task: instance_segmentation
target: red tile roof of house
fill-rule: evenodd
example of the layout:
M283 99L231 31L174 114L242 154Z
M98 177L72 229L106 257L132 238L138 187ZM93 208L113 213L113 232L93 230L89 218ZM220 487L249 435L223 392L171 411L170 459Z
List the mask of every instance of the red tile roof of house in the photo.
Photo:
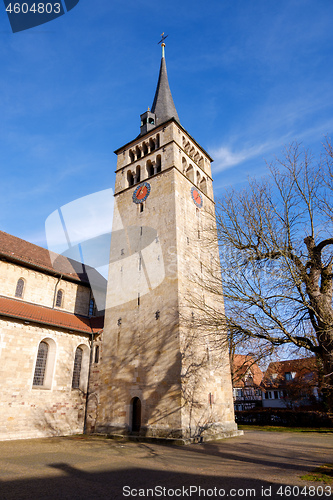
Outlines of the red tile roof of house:
M233 378L233 387L243 387L247 384L245 382L246 374L250 372L252 374L254 386L255 385L259 387L263 378L263 374L260 368L255 361L253 357L249 355L245 355L235 354L231 362Z
M286 380L285 373L295 373L295 379L301 379L312 373L313 375L311 382L316 384L318 377L318 367L316 357L312 356L312 357L288 360L273 362L270 363L265 373L262 383L263 386L275 388L285 384Z
M0 316L4 316L31 322L52 326L83 333L98 333L103 327L104 317L87 318L59 310L25 302L18 300L5 297L0 297Z
M61 275L75 281L79 281L83 284L89 284L88 277L82 264L73 260L57 254L46 249L4 232L0 230L0 257L31 267L54 274Z

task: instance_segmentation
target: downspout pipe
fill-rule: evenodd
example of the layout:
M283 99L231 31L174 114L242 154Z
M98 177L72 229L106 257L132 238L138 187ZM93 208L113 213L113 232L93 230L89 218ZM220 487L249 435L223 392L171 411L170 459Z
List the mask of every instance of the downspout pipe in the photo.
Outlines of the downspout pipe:
M53 300L53 304L52 309L56 308L55 307L56 299L57 289L60 282L63 276L62 274L61 274L57 281L55 288Z
M84 422L84 426L83 433L87 435L87 426L88 406L88 402L90 394L90 384L91 370L93 359L94 338L94 335L99 335L104 330L101 330L95 334L94 333L92 329L91 336L91 342L90 357L89 362L88 379L85 408Z

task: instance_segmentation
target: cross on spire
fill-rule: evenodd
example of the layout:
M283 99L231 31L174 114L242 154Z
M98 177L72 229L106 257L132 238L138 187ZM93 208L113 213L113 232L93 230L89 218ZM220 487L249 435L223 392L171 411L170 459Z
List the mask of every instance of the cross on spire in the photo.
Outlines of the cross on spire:
M162 45L165 45L164 41L168 36L169 35L164 35L164 31L161 35L162 38L161 39L158 43L158 44L162 43Z
M158 43L159 44L161 44L162 50L162 58L166 57L165 56L165 41L164 43L165 39L169 36L168 35L164 35L164 31L161 35L162 38L161 39Z

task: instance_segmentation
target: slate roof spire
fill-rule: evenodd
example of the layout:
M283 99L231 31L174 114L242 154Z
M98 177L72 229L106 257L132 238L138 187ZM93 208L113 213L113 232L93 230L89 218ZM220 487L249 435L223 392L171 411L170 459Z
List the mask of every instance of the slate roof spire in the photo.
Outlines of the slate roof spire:
M165 59L165 44L163 40L162 47L162 55L159 76L158 82L154 99L151 111L156 114L156 126L166 121L171 118L175 118L179 123L179 118L175 107L170 89L168 80L166 64Z
M165 45L164 41L166 37L163 32L161 41L162 50L162 54L159 77L152 108L151 110L149 109L141 115L141 122L140 135L144 135L157 126L173 118L180 123L179 119L173 100L168 81L165 59Z

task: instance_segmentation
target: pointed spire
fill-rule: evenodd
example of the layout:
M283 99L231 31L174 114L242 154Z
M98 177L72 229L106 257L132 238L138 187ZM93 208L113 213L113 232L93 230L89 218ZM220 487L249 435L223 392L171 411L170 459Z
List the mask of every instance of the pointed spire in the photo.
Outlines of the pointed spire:
M165 44L163 40L162 47L162 54L159 77L151 112L156 114L156 126L174 117L179 123L179 118L174 104L168 81L166 65L165 58Z

